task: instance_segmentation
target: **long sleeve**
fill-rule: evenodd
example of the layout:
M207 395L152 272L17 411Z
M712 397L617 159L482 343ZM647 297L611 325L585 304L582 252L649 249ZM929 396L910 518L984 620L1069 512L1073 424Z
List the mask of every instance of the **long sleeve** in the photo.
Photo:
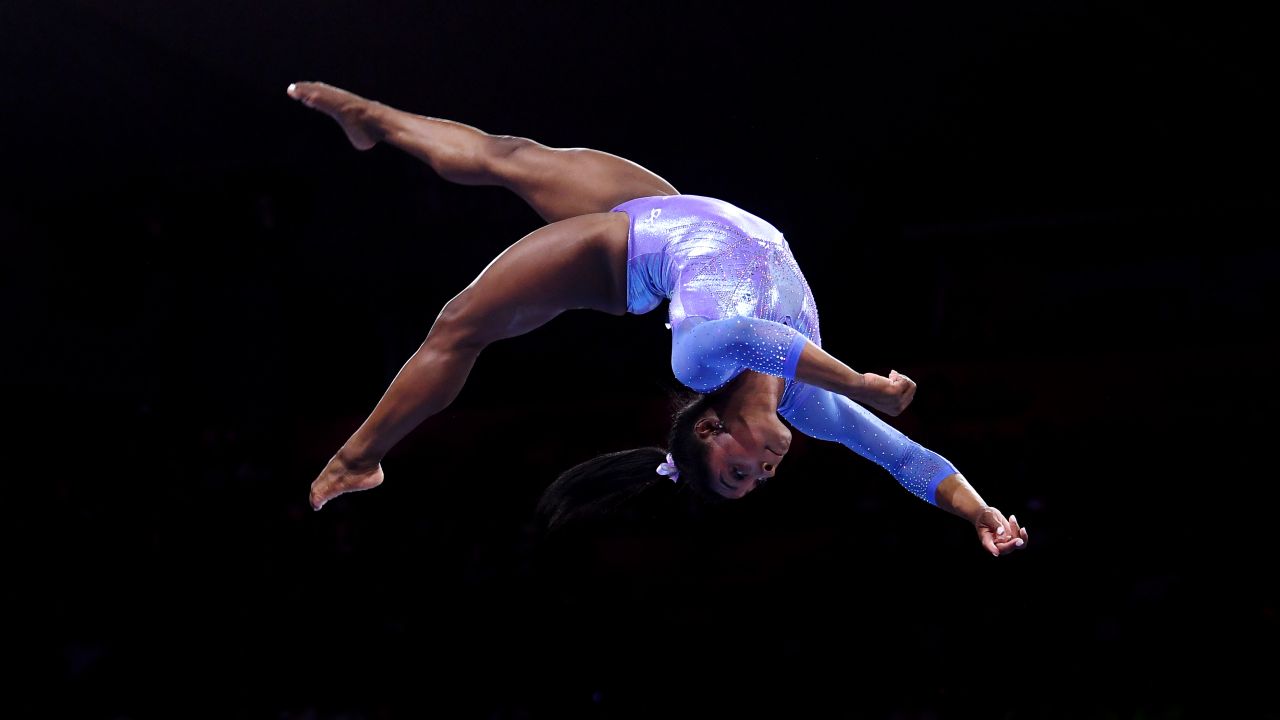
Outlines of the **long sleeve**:
M717 320L709 320L699 317L687 317L675 329L672 346L672 368L677 380L699 392L711 392L724 385L746 369L791 379L807 339L795 329L781 323L752 317L734 316Z
M911 493L936 506L935 492L942 480L958 471L947 459L912 440L854 401L842 395L799 383L795 389L796 395L780 409L780 414L798 430L812 437L838 442L889 471L898 482Z

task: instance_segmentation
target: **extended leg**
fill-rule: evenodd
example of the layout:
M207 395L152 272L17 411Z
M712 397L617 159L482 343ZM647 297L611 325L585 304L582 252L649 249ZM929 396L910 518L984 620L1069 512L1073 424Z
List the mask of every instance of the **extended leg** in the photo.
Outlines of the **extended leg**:
M677 194L676 188L655 174L630 160L589 148L552 148L526 138L491 135L476 128L456 122L408 113L322 83L307 82L291 85L288 95L335 118L357 149L369 149L381 140L409 153L430 165L444 179L461 184L503 186L515 192L549 222L589 213L606 212L622 202L639 197Z
M569 309L593 309L619 315L626 311L624 267L629 223L626 214L606 212L575 217L541 227L501 253L472 283L444 307L422 345L401 369L371 414L312 484L311 503L315 509L342 493L374 487L382 481L381 460L390 449L421 422L448 406L460 391L479 353L492 342L526 333Z

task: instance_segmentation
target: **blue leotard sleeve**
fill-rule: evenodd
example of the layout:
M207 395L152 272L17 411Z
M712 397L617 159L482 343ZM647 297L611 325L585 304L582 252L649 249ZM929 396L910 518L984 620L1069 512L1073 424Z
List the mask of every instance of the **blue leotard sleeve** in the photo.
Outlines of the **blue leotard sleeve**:
M675 329L672 345L672 368L675 375L682 383L699 392L713 392L747 369L790 379L794 377L801 352L808 340L796 330L782 323L751 317L734 316L712 321L701 317L686 317Z
M875 462L890 472L905 489L936 506L935 494L938 484L947 477L958 472L953 464L940 455L918 444L857 403L845 396L802 383L797 383L794 396L779 408L779 413L798 430L815 438L839 442L865 458Z

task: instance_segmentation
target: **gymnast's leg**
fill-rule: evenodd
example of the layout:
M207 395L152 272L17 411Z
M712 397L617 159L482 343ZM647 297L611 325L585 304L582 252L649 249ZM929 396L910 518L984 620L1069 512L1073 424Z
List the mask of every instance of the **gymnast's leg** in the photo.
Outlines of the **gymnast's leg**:
M603 212L577 216L542 226L505 250L465 289L445 305L418 351L406 362L368 418L335 455L311 486L310 503L317 510L332 498L347 492L375 487L382 482L381 458L398 442L424 420L448 406L457 397L480 351L494 341L524 334L569 309L592 309L619 315L626 311L625 270L629 219L625 213Z
M587 213L606 212L621 203L638 197L678 194L671 184L638 164L612 154L586 148L552 148L527 138L492 135L465 124L405 112L323 83L303 82L289 86L288 95L336 119L356 149L368 149L384 141L426 162L445 180L466 185L494 185L508 188L525 200L547 223Z

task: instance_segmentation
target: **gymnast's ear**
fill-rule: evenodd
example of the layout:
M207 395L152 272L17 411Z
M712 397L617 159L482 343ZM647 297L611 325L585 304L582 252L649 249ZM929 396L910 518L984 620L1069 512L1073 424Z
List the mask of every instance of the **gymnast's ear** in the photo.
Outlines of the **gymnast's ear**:
M695 422L693 428L695 436L700 440L705 440L723 431L723 425L715 411L709 408L705 415Z

